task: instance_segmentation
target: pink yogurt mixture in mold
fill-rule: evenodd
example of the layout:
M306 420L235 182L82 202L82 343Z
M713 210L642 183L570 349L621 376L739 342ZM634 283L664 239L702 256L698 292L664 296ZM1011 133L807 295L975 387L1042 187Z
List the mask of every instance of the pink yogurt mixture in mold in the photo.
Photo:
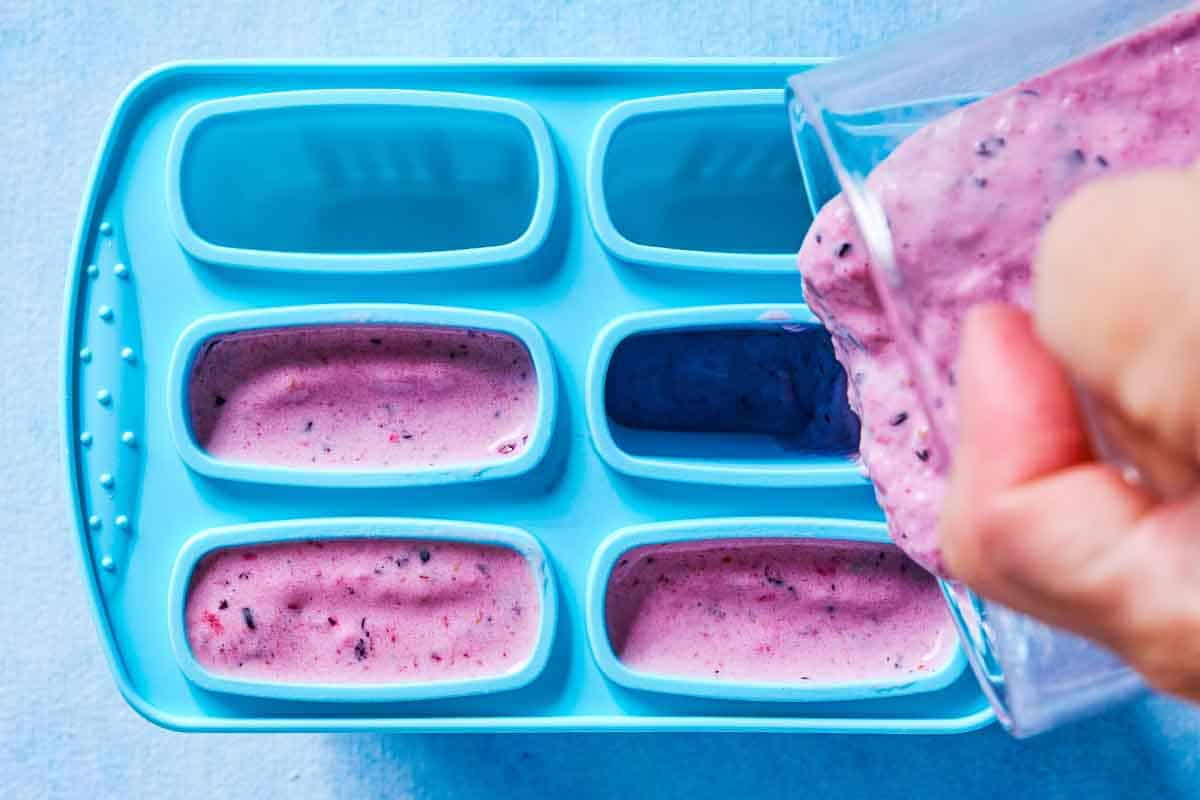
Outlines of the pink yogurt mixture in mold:
M1042 229L1059 203L1087 181L1150 167L1184 167L1200 157L1200 10L1191 8L1088 56L947 115L906 139L865 181L887 213L900 273L905 277L907 302L918 314L917 342L938 371L925 393L939 413L939 430L957 430L953 374L962 317L970 306L985 300L1030 306L1032 260ZM944 466L930 462L929 426L871 278L869 256L843 195L824 206L810 229L799 255L806 301L832 334L835 353L849 375L849 399L862 422L861 453L895 541L919 563L939 573L944 570L937 538L937 519L944 491Z
M518 456L527 445L537 420L538 382L529 352L519 340L506 334L458 328L333 324L239 332L212 338L203 345L193 365L188 388L192 428L200 447L216 458L245 463L318 469L424 468L504 461Z
M907 680L929 674L948 664L958 642L950 616L936 581L892 546L866 543L744 539L699 541L643 546L623 554L608 579L605 612L609 639L618 658L629 668L647 673L714 680L785 684Z
M193 572L185 609L186 635L195 660L208 671L221 676L288 683L395 683L469 679L504 675L522 667L536 648L540 614L539 586L527 558L511 548L458 542L373 539L347 539L277 543L221 549L205 556Z

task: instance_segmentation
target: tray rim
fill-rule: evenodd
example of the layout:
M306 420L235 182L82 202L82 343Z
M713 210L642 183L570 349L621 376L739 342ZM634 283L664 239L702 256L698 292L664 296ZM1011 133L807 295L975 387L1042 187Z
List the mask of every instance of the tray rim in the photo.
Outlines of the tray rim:
M60 346L59 398L60 456L66 472L73 531L91 617L104 643L104 655L117 688L130 707L147 721L165 729L182 732L440 732L485 733L621 731L634 732L683 731L938 734L965 733L991 725L998 719L990 705L958 717L936 718L734 717L576 715L396 718L321 718L279 717L250 719L198 717L167 712L151 704L130 684L130 676L115 647L112 628L101 599L97 570L93 568L87 524L77 500L81 488L74 449L72 374L74 366L74 326L82 277L84 247L100 194L99 178L106 173L116 144L114 136L143 97L170 80L192 73L206 74L369 69L387 70L433 68L453 71L475 69L528 72L549 69L570 71L621 70L652 72L676 69L686 71L780 67L806 69L837 60L831 57L583 58L526 57L522 58L473 57L469 58L353 59L184 59L165 62L140 74L119 95L103 129L73 233L65 286Z

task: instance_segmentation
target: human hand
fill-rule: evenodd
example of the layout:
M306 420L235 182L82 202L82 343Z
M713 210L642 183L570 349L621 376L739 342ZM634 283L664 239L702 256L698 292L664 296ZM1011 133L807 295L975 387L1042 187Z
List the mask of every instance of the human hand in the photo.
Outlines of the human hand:
M1035 269L1034 316L1004 305L974 308L965 325L958 369L960 433L940 530L949 571L987 597L1109 646L1159 689L1200 701L1200 348L1200 172L1150 172L1089 185L1062 207L1045 233ZM1117 466L1096 460L1072 385L1086 386L1109 439L1141 468L1156 492L1124 481Z

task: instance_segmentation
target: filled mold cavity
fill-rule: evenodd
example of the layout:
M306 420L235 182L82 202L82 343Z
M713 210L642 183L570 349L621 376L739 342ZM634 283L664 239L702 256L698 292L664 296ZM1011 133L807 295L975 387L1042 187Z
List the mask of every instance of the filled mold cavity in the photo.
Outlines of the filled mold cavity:
M605 619L610 645L617 658L629 669L648 674L713 681L786 685L910 683L943 670L958 651L953 623L936 581L890 544L790 539L715 539L640 546L624 553L616 562L609 577L605 597Z
M429 253L501 246L518 240L532 224L539 191L538 151L526 123L510 114L478 109L396 103L361 104L347 103L269 106L216 114L203 119L189 134L180 158L179 191L183 213L195 236L211 245L239 250L316 254Z
M787 462L804 455L849 456L858 451L859 423L846 398L846 374L835 359L829 335L817 325L655 331L638 333L619 342L610 358L603 395L610 429L617 446L629 455L757 462Z
M472 680L507 675L523 668L536 650L541 614L539 585L527 557L509 547L453 541L373 538L294 541L218 549L202 557L191 575L184 614L187 643L196 662L209 673L221 677L292 684L372 684Z
M636 245L674 250L763 255L785 255L797 253L812 217L780 101L761 104L657 110L631 115L614 130L604 155L602 177L603 202L615 233Z
M336 470L389 469L418 471L465 465L487 465L513 460L526 451L538 421L538 378L528 349L518 338L504 333L456 327L396 325L328 324L250 330L212 336L201 344L192 363L187 388L192 433L199 447L211 456L227 462L304 469Z

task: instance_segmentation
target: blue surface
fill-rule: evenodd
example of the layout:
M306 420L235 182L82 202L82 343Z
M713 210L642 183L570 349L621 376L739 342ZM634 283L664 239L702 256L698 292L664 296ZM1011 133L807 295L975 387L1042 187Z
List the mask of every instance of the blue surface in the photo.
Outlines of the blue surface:
M1156 698L1030 742L1014 743L996 729L954 737L826 737L779 735L297 736L181 736L153 728L130 711L115 691L85 606L57 457L56 395L61 292L78 202L104 122L119 92L140 71L161 61L191 56L744 55L834 54L983 2L929 2L916 20L906 2L882 0L744 2L721 4L595 2L549 3L331 4L319 10L297 2L198 4L41 3L19 0L0 5L0 100L6 116L0 139L0 237L8 265L0 273L6 313L0 336L5 356L0 491L7 516L6 579L0 597L0 660L6 679L0 686L0 797L272 796L282 789L298 796L348 798L592 797L637 796L712 798L751 796L1058 798L1195 797L1200 791L1200 714Z

